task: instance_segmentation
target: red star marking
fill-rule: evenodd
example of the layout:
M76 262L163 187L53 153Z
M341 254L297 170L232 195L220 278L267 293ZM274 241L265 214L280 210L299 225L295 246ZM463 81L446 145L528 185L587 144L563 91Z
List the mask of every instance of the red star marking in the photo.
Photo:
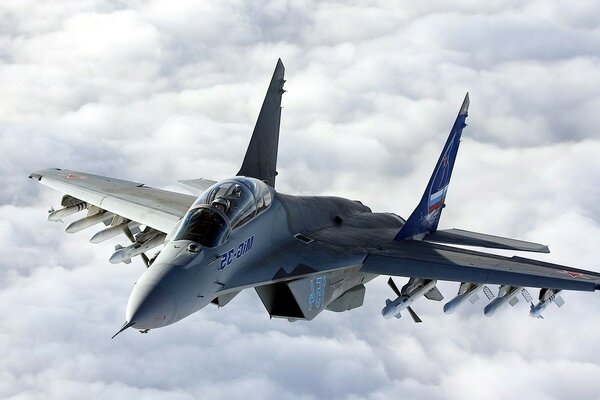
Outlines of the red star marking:
M86 179L86 177L81 176L73 174L69 174L71 173L64 175L67 179Z
M564 272L568 275L573 278L578 278L583 276L583 274L581 273L570 271L562 271Z

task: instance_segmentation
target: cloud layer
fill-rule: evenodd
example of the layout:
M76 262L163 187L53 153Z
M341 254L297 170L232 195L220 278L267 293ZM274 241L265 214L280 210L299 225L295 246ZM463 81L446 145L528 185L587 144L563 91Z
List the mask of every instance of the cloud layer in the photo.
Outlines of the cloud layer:
M599 297L588 293L565 293L566 305L560 311L551 305L543 321L529 319L524 302L489 319L482 316L483 301L450 316L443 315L440 304L422 300L414 306L426 322L417 327L408 320L382 320L380 310L391 293L382 277L369 284L364 307L342 314L324 313L312 322L271 321L254 292L244 292L223 309L208 308L172 326L142 336L133 331L109 340L121 323L130 289L144 267L139 263L113 266L107 261L116 242L93 246L87 242L92 232L64 235L62 225L45 222L45 209L59 203L60 195L25 178L35 169L58 166L180 190L175 180L194 177L226 178L237 171L276 60L283 58L287 79L280 141L278 190L288 193L336 195L359 199L377 211L391 211L407 216L418 200L465 92L471 92L471 109L441 225L547 242L553 253L541 259L598 270L600 116L600 32L597 19L600 7L592 2L423 2L193 2L107 2L99 1L21 2L0 5L0 155L2 159L0 198L0 298L4 319L0 329L0 397L12 399L128 398L177 399L207 398L338 399L446 399L515 397L533 399L598 398L595 380L600 375ZM442 283L440 289L448 299L454 295L456 284Z

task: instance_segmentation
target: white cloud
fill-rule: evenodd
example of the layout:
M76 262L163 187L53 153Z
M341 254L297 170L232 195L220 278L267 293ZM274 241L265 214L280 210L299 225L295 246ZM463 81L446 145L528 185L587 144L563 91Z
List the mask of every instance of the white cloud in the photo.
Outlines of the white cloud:
M393 211L406 216L416 204L466 90L471 92L471 109L442 224L549 243L553 253L541 259L598 270L597 239L600 233L598 104L599 96L597 6L589 2L441 2L415 3L375 2L290 2L73 2L45 3L22 1L0 5L0 154L2 161L0 199L0 298L4 319L0 327L0 398L123 398L186 399L197 398L348 399L425 398L429 399L523 397L534 399L596 398L592 384L600 372L597 315L600 297L586 293L564 293L567 304L560 310L551 305L544 321L529 319L524 302L489 319L482 315L483 300L450 316L442 315L440 303L420 301L414 307L426 322L418 327L405 317L398 321L382 320L379 310L391 291L381 277L369 284L364 307L342 314L324 313L312 322L271 321L253 291L244 292L222 310L210 307L174 325L143 336L131 331L109 340L122 321L130 288L143 269L141 263L113 266L107 260L116 241L94 247L88 242L90 231L68 236L61 225L46 222L45 210L61 196L25 178L35 169L58 166L173 188L176 179L200 177L223 178L236 173L277 57L281 57L287 67L277 189L283 192L337 195L360 199L377 211ZM449 298L457 289L456 284L440 283L440 290Z

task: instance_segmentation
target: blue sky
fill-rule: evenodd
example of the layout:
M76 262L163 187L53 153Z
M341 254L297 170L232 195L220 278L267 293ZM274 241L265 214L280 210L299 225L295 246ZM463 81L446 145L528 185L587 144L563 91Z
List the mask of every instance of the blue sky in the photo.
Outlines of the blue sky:
M62 195L26 179L30 171L48 167L63 167L184 191L175 180L202 177L221 179L237 173L276 60L281 57L286 67L277 188L284 193L335 195L360 199L376 211L391 211L407 217L418 201L466 91L472 103L440 227L455 227L549 243L552 253L539 259L599 271L600 183L600 29L597 18L600 6L590 2L404 2L312 2L78 1L48 2L21 1L0 4L0 155L2 159L0 201L0 303L4 320L0 327L0 397L11 399L129 398L170 399L214 398L317 399L446 399L518 397L532 399L597 398L596 378L600 375L599 295L565 292L566 305L559 310L551 304L543 321L529 318L524 301L489 318L483 317L483 300L448 317L439 303L420 301L414 306L425 322L418 327L409 320L384 320L379 313L391 292L382 276L369 284L363 308L340 314L325 312L312 322L271 321L254 291L245 291L223 309L208 308L174 325L142 335L130 330L111 342L110 337L122 325L128 294L144 267L139 260L127 266L107 263L119 240L100 245L89 244L93 230L68 236L62 225L46 222L46 209L59 204ZM448 299L456 293L457 284L442 283L439 288Z

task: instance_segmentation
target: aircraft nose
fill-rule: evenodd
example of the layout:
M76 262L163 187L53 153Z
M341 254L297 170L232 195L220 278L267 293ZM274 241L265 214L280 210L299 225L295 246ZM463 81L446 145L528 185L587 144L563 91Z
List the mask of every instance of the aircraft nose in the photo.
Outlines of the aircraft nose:
M176 308L176 303L174 295L165 290L161 284L153 283L139 283L134 288L127 305L126 314L126 321L134 323L134 328L139 329L151 329L161 327L169 324L175 316Z

